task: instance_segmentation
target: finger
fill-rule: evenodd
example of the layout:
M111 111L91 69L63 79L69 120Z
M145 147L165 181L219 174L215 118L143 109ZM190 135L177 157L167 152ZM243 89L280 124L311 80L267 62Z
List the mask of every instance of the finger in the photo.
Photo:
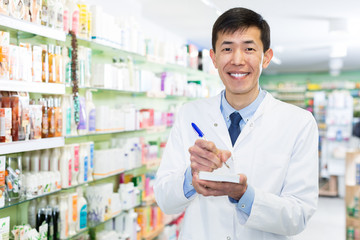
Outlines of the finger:
M218 168L222 166L222 163L218 156L212 152L200 147L196 145L193 146L189 148L190 157L190 161L195 161L203 165L205 165L214 169Z
M201 171L212 172L214 169L206 165L199 164L198 162L191 162L190 166L192 170L192 172L197 172Z
M195 141L195 145L200 146L198 147L203 148L211 152L212 152L217 155L219 151L215 144L213 142L204 140L202 139L198 139Z

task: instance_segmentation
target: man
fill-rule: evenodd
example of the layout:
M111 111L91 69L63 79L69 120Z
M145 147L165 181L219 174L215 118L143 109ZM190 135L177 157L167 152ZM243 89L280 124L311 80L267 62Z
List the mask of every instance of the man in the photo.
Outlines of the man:
M157 203L166 214L180 213L185 210L185 216L179 239L207 240L236 239L258 240L263 239L286 239L303 231L308 221L316 210L318 197L318 135L316 122L309 112L289 104L277 100L259 87L259 78L263 68L268 66L273 55L270 45L270 30L268 24L259 14L244 8L235 8L227 11L218 18L213 27L211 58L226 89L216 97L195 101L184 105L179 112L166 147L154 187ZM199 171L226 173L232 172L239 175L239 183L209 181L199 180ZM205 135L208 141L199 138L191 128L191 123L195 123ZM229 170L223 163L229 164Z

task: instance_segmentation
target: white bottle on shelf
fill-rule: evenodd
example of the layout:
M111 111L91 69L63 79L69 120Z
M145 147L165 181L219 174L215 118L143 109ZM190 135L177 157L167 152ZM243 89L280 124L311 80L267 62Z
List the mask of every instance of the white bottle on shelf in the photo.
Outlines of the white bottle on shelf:
M94 142L89 142L87 143L88 147L87 146L88 152L88 181L93 181L93 177L94 161Z
M87 181L87 175L85 179L85 157L86 155L84 151L83 144L80 144L79 151L79 169L77 177L77 180L78 184L81 184ZM87 170L86 168L86 172L87 174ZM87 159L86 160L87 162Z
M78 213L78 217L77 230L78 231L84 230L87 226L87 202L83 195L83 190L80 186L78 189L77 187L78 201L77 209Z
M95 132L96 128L96 108L93 102L92 94L91 90L87 90L86 93L86 111L87 121L88 133L92 133Z
M28 151L24 153L22 157L22 171L23 173L28 172L30 172L30 167L31 167L30 165L31 153L32 152Z
M77 224L78 220L78 197L77 193L72 193L68 195L68 199L69 217L69 236L75 235L76 233Z
M28 207L28 222L32 228L35 228L36 226L36 216L37 202L35 198L33 201L32 199Z
M71 174L72 178L71 179L71 186L73 186L78 185L77 176L78 178L79 170L79 144L71 144L69 146L71 150L72 161Z
M61 189L61 177L59 169L59 162L61 155L60 148L55 148L51 151L50 158L50 170L53 174L54 178L54 187L53 185L52 191L53 191Z
M34 194L38 195L42 195L43 193L43 184L42 180L43 180L42 176L39 171L40 171L40 151L38 150L31 152L30 166L31 164L31 173L34 177L33 180L36 181L36 185L37 192Z
M50 150L49 149L45 149L43 150L42 151L40 157L40 164L41 162L40 167L41 171L49 171L50 152Z
M67 145L62 148L60 160L60 168L61 182L61 186L62 188L66 188L71 186L72 176L72 170L71 172L72 164L72 159L71 150L70 146Z
M77 35L79 32L79 9L77 5L77 1L73 0L68 0L67 2L67 6L69 10L69 22L70 30L72 31Z
M60 239L63 239L68 238L69 234L69 219L68 196L64 194L65 195L60 195L60 202L59 206L60 210Z

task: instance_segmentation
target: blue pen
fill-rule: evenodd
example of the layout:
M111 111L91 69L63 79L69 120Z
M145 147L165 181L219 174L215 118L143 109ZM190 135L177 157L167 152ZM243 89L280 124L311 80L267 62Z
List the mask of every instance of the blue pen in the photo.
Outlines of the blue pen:
M195 123L191 123L192 126L194 130L195 130L199 137L207 141L207 140L204 135L204 134ZM226 162L224 162L225 166L228 168L230 168Z

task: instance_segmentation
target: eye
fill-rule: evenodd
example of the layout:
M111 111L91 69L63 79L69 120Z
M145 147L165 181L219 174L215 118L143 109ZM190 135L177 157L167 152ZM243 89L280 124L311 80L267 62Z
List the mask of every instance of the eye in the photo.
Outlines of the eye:
M250 51L255 51L255 49L250 47L245 49L247 50L245 51L252 52Z
M231 51L231 48L224 48L222 51L228 52Z

